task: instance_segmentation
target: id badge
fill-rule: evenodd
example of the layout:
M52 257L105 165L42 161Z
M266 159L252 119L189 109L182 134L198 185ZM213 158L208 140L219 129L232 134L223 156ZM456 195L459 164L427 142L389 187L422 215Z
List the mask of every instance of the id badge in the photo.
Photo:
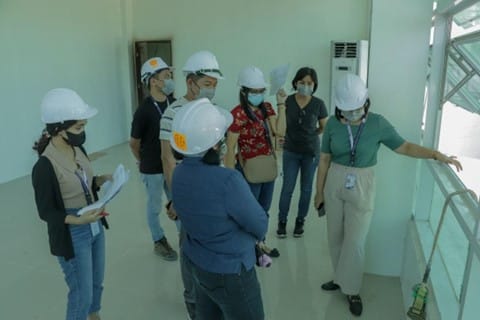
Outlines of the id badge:
M345 186L346 189L353 189L355 187L356 181L356 176L353 174L350 173L346 175Z
M92 236L95 236L99 234L100 232L100 227L99 223L100 223L99 221L95 221L95 222L90 223L91 233L92 231Z

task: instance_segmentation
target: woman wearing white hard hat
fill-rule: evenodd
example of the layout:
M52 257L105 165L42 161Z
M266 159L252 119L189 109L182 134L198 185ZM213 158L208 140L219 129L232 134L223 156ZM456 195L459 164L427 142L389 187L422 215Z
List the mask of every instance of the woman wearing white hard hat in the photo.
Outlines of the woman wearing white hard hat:
M225 159L225 167L236 168L243 173L243 167L248 160L263 155L275 155L275 150L272 142L275 136L284 136L286 124L285 115L285 101L287 96L282 88L276 95L278 110L278 118L271 104L265 101L267 84L264 78L263 72L259 68L250 66L243 69L240 73L238 79L238 84L240 88L239 96L240 104L231 110L234 120L228 131L227 138L227 153ZM271 181L257 182L251 182L246 179L255 197L268 215L273 195L275 177ZM265 252L272 257L278 257L279 253L277 249L270 249L263 243L259 244ZM238 154L235 153L238 146Z
M39 217L47 223L51 254L56 256L65 275L65 279L69 289L66 316L66 320L98 320L103 288L105 261L105 241L103 228L108 226L103 209L88 211L82 215L77 215L78 210L93 202L100 187L107 179L111 179L110 175L98 176L94 177L90 162L82 146L85 141L85 127L87 120L96 114L98 110L87 105L77 93L69 89L60 88L49 91L44 97L41 107L41 118L46 127L41 137L35 144L33 148L38 152L39 158L32 170L32 180Z
M223 319L236 320L250 319L255 320L265 319L259 283L254 266L256 262L255 243L264 238L267 228L267 218L262 208L253 196L246 182L238 171L220 167L222 146L225 133L232 122L232 117L229 112L213 105L205 98L186 103L176 114L172 124L171 147L184 156L183 162L175 168L172 179L172 199L186 236L182 244L182 259L193 276L195 283L195 320Z
M351 313L357 316L361 315L363 307L360 295L363 273L365 243L374 208L375 186L374 167L377 162L377 153L381 143L399 154L416 158L435 159L444 163L454 165L457 170L462 170L461 164L453 157L449 157L437 151L411 143L403 139L383 116L369 111L370 103L366 86L357 75L347 74L336 82L335 91L335 116L328 120L323 135L319 167L317 173L317 190L314 204L318 208L324 207L326 213L329 248L334 271L334 279L321 285L323 290L331 291L340 289L347 297Z

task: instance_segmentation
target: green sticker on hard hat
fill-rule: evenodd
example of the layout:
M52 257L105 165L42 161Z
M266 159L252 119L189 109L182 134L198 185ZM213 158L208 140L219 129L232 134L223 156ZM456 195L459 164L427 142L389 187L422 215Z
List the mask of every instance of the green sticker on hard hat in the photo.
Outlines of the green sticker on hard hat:
M183 151L187 151L187 140L185 135L178 132L173 132L173 134L174 142L178 149L182 150Z

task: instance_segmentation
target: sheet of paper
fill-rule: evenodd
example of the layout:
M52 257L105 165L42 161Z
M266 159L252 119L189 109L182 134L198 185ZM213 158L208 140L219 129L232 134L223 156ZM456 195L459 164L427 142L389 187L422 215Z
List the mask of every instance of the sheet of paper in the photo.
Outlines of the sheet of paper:
M102 191L98 201L79 210L77 214L81 215L88 211L102 208L117 195L120 191L123 185L128 181L129 177L129 171L121 164L119 164L116 169L112 177L112 181L108 181L103 184L101 191Z
M286 64L281 66L280 66L273 69L270 73L270 95L276 95L279 89L280 89L285 85L290 65L291 64Z

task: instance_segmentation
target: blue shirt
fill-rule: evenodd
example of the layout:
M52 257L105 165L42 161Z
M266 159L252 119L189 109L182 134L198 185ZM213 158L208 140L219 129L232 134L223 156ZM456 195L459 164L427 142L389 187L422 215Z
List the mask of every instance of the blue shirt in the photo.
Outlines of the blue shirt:
M186 158L175 168L172 179L172 198L176 212L187 234L186 238L182 245L183 252L196 266L213 273L240 273L242 265L248 270L254 267L256 259L254 246L256 242L263 239L267 231L267 215L253 195L243 176L236 170L203 163L200 158Z

